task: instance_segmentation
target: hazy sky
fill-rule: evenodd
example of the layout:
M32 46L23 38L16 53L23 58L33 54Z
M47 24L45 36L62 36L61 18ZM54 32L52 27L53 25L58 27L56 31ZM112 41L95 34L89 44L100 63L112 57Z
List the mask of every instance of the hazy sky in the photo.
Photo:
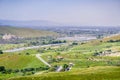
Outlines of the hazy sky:
M85 25L94 26L94 25L98 26L102 25L107 26L116 26L120 25L120 0L0 0L0 19L11 20L47 20L56 22L61 23L77 25Z

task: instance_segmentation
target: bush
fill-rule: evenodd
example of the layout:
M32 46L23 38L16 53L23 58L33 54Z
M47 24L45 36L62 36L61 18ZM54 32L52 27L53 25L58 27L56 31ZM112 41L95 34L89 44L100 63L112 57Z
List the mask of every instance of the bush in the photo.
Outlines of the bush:
M0 54L3 54L3 52L4 51L0 50Z
M72 45L78 45L78 43L74 42L73 41Z
M9 74L13 72L13 70L11 69L7 69L6 72L7 73Z
M13 71L15 73L19 72L19 69L17 69Z
M0 66L0 72L3 71L5 71L5 67L4 66Z
M26 53L26 55L30 55L30 53Z
M63 67L64 71L70 66L68 64L64 64Z
M27 71L34 71L36 69L32 68L27 68L23 70Z
M92 55L94 56L98 56L99 54L100 53L96 52Z

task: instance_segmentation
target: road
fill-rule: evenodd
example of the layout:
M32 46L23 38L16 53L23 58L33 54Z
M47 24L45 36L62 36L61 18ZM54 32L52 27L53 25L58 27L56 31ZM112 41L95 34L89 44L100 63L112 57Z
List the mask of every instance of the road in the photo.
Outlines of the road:
M26 50L31 49L36 49L42 47L43 47L56 46L64 44L67 44L65 43L62 43L58 44L54 44L42 45L36 46L24 47L15 49L9 50L5 50L2 52L14 52Z
M60 66L59 67L56 71L56 72L60 72L63 68L64 67Z
M36 57L42 62L46 65L50 67L52 66L44 60L41 56L40 54L36 54ZM64 67L60 66L59 67L56 71L56 72L60 72L63 68Z
M36 54L36 57L42 62L46 65L50 67L52 66L48 63L43 59L42 59L40 54Z
M42 47L48 47L53 46L57 46L62 45L67 43L62 43L58 44L54 44L44 45L36 46L24 47L10 50L6 50L2 52L14 52L21 51L29 49L36 49ZM50 67L52 66L48 63L42 58L41 59L41 55L40 54L36 54L36 58L37 58L46 65ZM60 72L62 70L62 66L61 66L55 71Z

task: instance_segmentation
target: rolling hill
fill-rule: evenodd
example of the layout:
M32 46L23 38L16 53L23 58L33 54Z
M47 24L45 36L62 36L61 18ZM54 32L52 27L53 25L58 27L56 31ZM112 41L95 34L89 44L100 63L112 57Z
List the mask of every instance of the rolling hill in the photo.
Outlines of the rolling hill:
M7 80L120 80L120 75L119 77L120 71L120 56L108 56L111 54L120 54L120 42L106 42L102 41L102 42L98 40L95 40L95 43L94 41L85 43L86 44L79 44L70 48L70 46L65 45L56 47L52 47L48 50L47 48L45 49L43 54L41 54L41 56L44 60L48 62L48 56L50 56L51 55L55 60L58 55L60 56L64 56L64 59L58 62L54 61L51 63L49 63L53 66L56 65L60 65L67 64L70 62L72 62L74 64L75 64L70 71L60 72L51 72L47 71L42 73L43 74L37 74L29 76L25 75L27 76L9 77L9 79ZM19 57L18 59L24 58L22 56L28 57L32 57L31 56L36 54L35 50L29 50L31 51L22 52L22 55L16 55L18 54L12 56ZM107 51L108 50L112 51L107 55L100 55L102 56L98 55L100 54L94 55L96 51L100 53L103 52ZM3 64L9 60L4 59L2 64L6 67L8 68L13 68L13 69L17 66L12 65L9 67L10 63L9 64L9 65ZM54 51L58 50L57 51L67 48L68 46L68 51L67 49L62 51L58 54ZM27 56L28 55L23 55L27 52L31 52L31 55ZM113 37L119 37L116 35L109 38L108 40L111 40L112 38ZM10 56L9 61L10 61L14 62L11 58ZM0 57L3 58L4 58L5 55L1 55ZM115 39L118 40L120 39L120 38ZM24 64L23 62L20 63ZM20 66L24 67L23 65ZM19 59L18 61L20 62ZM105 54L107 54L106 52Z
M38 52L44 54L41 54L41 56L44 60L48 62L51 61L50 64L53 66L58 65L58 66L71 63L75 64L71 69L70 71L59 72L53 72L49 71L50 69L48 71L42 72L37 72L33 75L27 75L28 72L27 71L25 75L21 75L19 74L23 72L16 73L6 74L0 74L0 79L15 80L120 80L120 75L119 77L120 71L120 48L120 42L118 41L112 42L108 42L110 40L114 38L115 40L119 40L120 39L119 35L115 35L109 37L104 38L103 41L95 40L87 42L83 44L80 43L80 44L72 46L64 44L65 45L60 46L56 46L46 47L42 49L36 49L26 50L9 54L10 53L2 54L0 56L1 60L0 61L0 65L5 66L5 68L15 70L13 69L18 69L20 70L26 68L32 68L30 67L36 68L40 66L44 66L41 61L40 63L37 58L35 56ZM64 58L62 60L58 61L57 60L58 58L56 57L61 56ZM30 53L30 55L26 55L26 53ZM51 60L50 60L48 56L51 56L51 59ZM105 42L104 39L106 40L106 38L108 39ZM110 56L110 55L114 55L115 56ZM106 53L109 52L111 53ZM52 59L54 59L53 61ZM41 51L43 52L40 52Z
M40 75L32 76L20 77L8 79L9 80L120 80L119 74L120 72L120 67L90 67L92 68L78 69L72 71L61 73L47 73Z
M107 41L111 40L115 41L116 40L120 40L120 34L117 34L113 35L103 38L103 41Z
M46 31L40 30L36 30L28 28L20 28L14 27L4 26L0 26L0 34L4 34L2 35L6 34L10 34L20 37L28 38L29 37L37 37L50 36L57 36L58 34L54 32Z

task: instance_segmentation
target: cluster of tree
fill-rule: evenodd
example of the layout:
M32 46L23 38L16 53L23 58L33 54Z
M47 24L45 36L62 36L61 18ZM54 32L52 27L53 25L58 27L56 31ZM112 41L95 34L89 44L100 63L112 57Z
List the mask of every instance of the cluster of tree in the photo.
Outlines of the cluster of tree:
M25 46L36 45L40 45L44 43L47 43L51 41L57 39L53 37L55 36L47 36L45 37L41 37L27 38L23 38L11 40L6 40L0 39L0 43L3 43L1 44L6 43L10 43L15 44L24 43L28 44Z
M72 45L78 45L78 43L77 42L73 42Z
M120 42L120 40L108 40L110 41L106 41L109 42Z
M97 52L96 52L92 55L95 56L97 56L101 53Z
M68 71L70 66L67 64L63 64L62 66L62 70L60 71ZM51 71L55 71L61 66L55 65L53 66L48 70Z
M16 73L20 72L26 74L28 73L31 74L29 73L33 74L38 71L47 70L50 68L48 66L35 68L31 68L19 69L13 69L15 70L11 69L7 69L3 66L0 66L0 72L4 74Z
M68 64L64 64L63 67L63 71L67 71L69 69L69 65Z
M99 51L95 50L95 53L94 51L93 56L97 56L103 53L101 52L103 51Z
M109 50L101 51L94 51L96 52L92 55L95 56L103 56L109 54L113 53L112 52L112 50L110 48Z
M60 41L62 40L54 40L52 41L51 41L48 43L53 44L64 43L66 43L66 40Z
M62 40L44 40L42 41L32 41L27 44L30 45L41 45L42 44L43 45L52 44L65 43L66 43L66 40L60 41Z

